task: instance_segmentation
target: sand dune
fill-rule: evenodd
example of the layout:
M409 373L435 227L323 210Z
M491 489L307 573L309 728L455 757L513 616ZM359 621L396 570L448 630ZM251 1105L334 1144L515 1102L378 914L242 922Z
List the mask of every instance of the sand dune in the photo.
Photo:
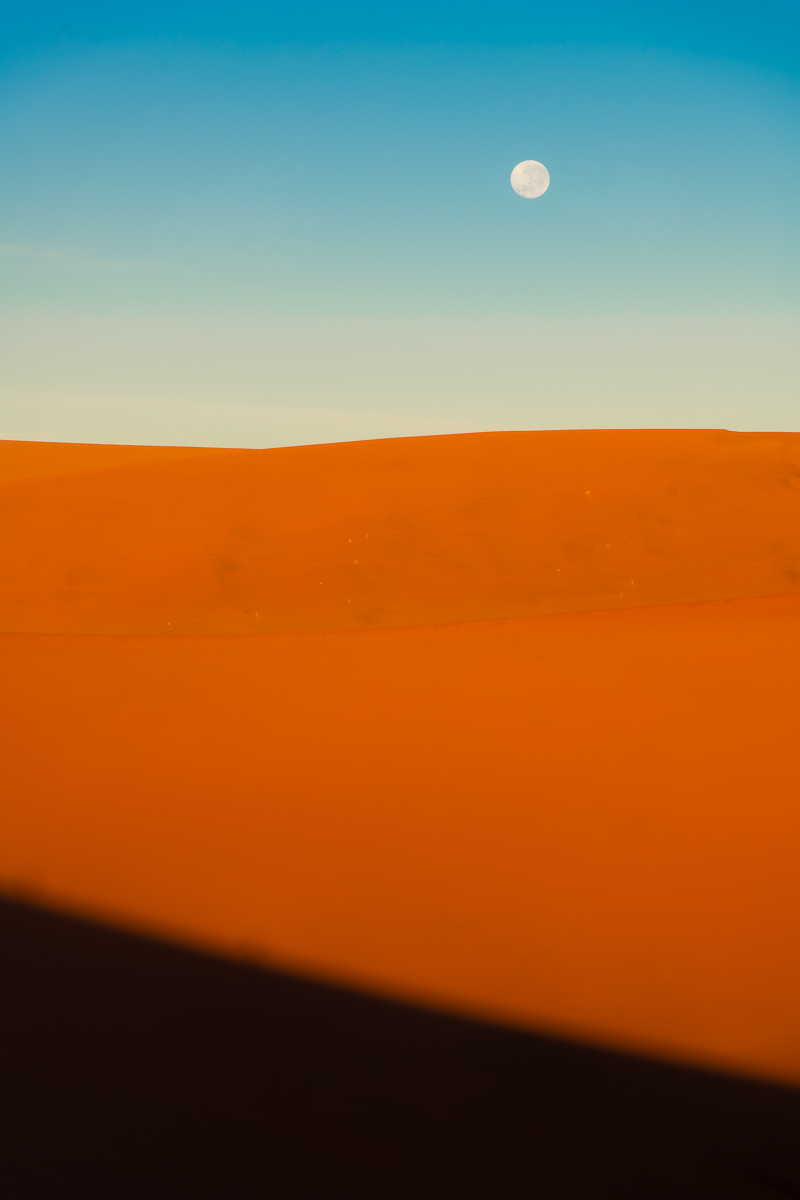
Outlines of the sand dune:
M149 448L5 445L5 473L18 472L0 491L5 513L0 629L13 632L220 633L401 626L785 593L800 589L800 435L734 434L718 431L572 431L417 438L260 451L201 451Z
M3 444L0 461L4 540L0 634L4 667L0 877L5 887L127 925L407 997L659 1054L800 1082L800 803L798 799L800 692L800 436L709 431L610 431L423 438L255 452Z

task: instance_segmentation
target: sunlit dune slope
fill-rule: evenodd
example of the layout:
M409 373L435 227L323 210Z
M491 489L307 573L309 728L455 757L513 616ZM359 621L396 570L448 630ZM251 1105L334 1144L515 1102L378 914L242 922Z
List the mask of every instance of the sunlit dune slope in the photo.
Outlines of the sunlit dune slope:
M9 631L123 633L236 632L400 626L781 593L800 589L800 436L702 431L571 431L419 438L258 451L198 451L113 447L49 447L7 443L0 464L17 476L0 485L4 537L0 629Z
M125 925L398 995L611 1044L800 1083L800 581L800 436L687 431L618 432L428 438L259 452L3 446L3 688L0 692L0 880L6 888Z

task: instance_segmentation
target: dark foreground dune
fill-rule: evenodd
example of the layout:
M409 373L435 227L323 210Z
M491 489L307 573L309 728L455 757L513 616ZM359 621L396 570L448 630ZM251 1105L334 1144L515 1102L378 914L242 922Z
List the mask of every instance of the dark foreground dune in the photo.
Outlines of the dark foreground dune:
M511 1194L715 1196L800 1195L800 1130L795 1089L800 1075L800 436L693 431L615 431L424 438L252 452L0 443L2 712L0 880L7 896L164 939L226 958L362 990L381 1013L379 995L639 1056L699 1097L697 1067L787 1086L735 1083L752 1098L725 1127L773 1130L727 1185L715 1166L702 1186L617 1180L602 1192L602 1163L568 1185L540 1172ZM275 1196L490 1195L448 1185L371 1185L271 1184ZM12 903L2 920L47 944L47 916ZM520 1055L578 1054L602 1064L639 1062L534 1039ZM461 1021L476 1037L523 1038ZM595 1095L616 1094L614 1066ZM770 1121L759 1104L783 1096Z

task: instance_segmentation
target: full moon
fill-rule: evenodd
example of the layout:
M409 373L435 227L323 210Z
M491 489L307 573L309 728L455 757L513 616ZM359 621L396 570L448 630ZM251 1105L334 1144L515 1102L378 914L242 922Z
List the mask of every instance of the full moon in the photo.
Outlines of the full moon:
M550 181L550 176L545 166L536 160L526 160L517 164L511 173L510 180L512 187L516 193L524 198L538 198L548 189Z

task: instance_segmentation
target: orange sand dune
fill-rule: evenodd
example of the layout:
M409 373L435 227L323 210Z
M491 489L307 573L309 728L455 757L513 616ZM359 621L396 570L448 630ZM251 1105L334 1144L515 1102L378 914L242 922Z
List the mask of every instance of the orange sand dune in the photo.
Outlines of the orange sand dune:
M5 529L0 582L0 629L17 632L214 633L399 626L783 593L800 589L800 436L702 431L599 431L475 435L405 439L260 451L190 451L111 447L40 447L19 444L16 459L31 476L0 485ZM14 468L14 445L6 443L6 473ZM75 453L75 470L66 473L69 449ZM48 459L58 474L42 476Z
M614 431L427 438L253 452L5 444L0 455L3 527L0 875L5 888L180 939L429 1002L669 1056L800 1082L800 688L800 436L691 431Z

